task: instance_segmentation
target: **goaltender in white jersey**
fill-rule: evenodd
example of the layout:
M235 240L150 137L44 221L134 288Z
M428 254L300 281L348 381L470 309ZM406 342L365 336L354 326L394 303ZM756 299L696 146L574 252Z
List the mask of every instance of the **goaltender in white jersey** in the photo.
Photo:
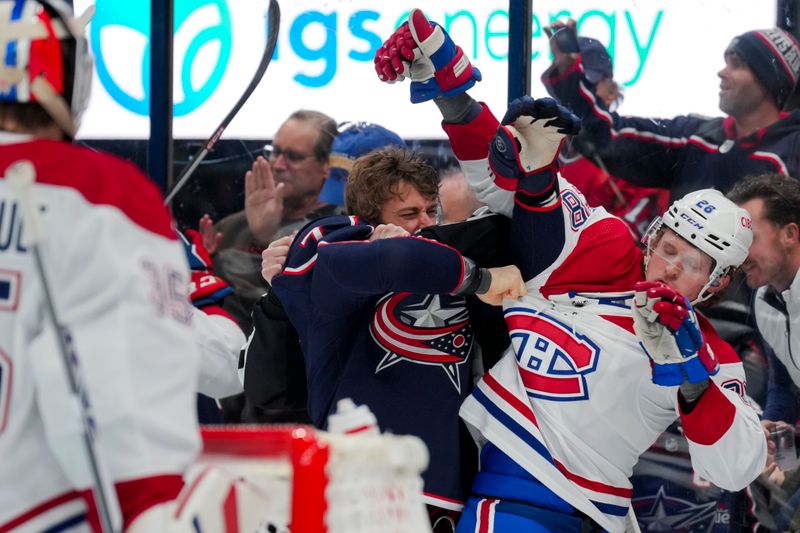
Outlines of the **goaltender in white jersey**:
M224 359L229 351L235 357L241 333L226 336L206 350L207 367L204 380L193 317L197 316L188 299L189 272L187 260L158 189L130 163L71 144L90 84L91 60L82 31L86 21L73 18L64 1L0 0L0 23L4 27L0 79L0 458L0 532L100 531L100 519L94 505L97 479L90 470L79 403L71 391L27 233L18 192L9 187L9 167L27 160L36 176L31 192L42 222L43 236L37 245L58 319L69 330L92 408L98 458L107 479L114 487L110 508L119 509L124 531L225 531L225 524L238 523L243 529L254 530L257 517L248 503L259 499L251 486L216 469L208 470L189 487L184 487L184 474L200 449L195 397L199 386L213 394L236 390L235 368ZM236 494L235 504L224 516L222 501L226 494ZM226 332L226 328L211 329L204 319L201 333ZM249 513L255 521L242 520Z

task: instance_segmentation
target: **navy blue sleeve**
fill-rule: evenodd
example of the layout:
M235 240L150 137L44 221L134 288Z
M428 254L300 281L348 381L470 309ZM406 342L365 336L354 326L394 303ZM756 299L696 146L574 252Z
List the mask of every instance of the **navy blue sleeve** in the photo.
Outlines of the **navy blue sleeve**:
M609 173L640 186L670 188L684 148L689 138L706 120L698 117L681 116L670 119L630 117L611 112L595 94L593 85L584 77L581 65L577 63L569 71L561 75L555 75L551 69L542 76L542 81L551 95L581 118L583 130L593 144Z
M520 269L523 279L527 281L533 278L551 265L561 253L566 239L565 221L562 211L562 200L558 177L555 165L551 165L536 173L519 180L514 198L514 207L511 221L509 249L513 263ZM542 189L541 183L551 183L546 189Z
M797 397L793 389L793 383L785 366L775 355L772 349L764 342L765 353L767 356L769 368L769 374L763 420L784 421L790 424L794 425L798 418Z
M419 237L401 237L377 240L373 242L341 242L322 245L318 249L318 261L315 269L323 271L342 288L355 294L374 295L392 292L430 293L435 294L454 292L464 279L464 263L461 254L451 247Z

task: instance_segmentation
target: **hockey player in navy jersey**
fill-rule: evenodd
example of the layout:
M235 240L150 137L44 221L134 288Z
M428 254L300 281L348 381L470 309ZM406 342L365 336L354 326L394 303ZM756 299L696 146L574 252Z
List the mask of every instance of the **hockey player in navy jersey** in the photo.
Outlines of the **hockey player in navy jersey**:
M323 429L338 400L347 397L372 409L382 431L420 436L430 451L430 465L423 475L426 503L441 510L461 511L475 468L474 448L457 416L459 407L472 388L471 368L475 357L474 333L463 296L473 294L497 306L503 294L518 295L523 282L516 267L480 268L449 245L410 235L432 222L436 207L437 179L435 170L407 150L388 146L356 160L346 187L346 206L351 216L329 217L312 222L299 232L290 249L282 272L271 282L299 336L305 362L308 386L308 410L314 425Z
M428 21L419 9L411 12L408 23L400 27L375 54L376 71L384 82L410 77L412 102L434 100L444 117L444 128L472 188L491 209L511 217L511 253L527 284L528 295L503 304L513 349L486 373L460 410L481 445L481 464L458 531L625 531L632 491L629 479L637 459L675 419L681 418L695 472L723 489L738 490L750 483L765 467L767 444L754 410L744 401L744 370L735 352L692 307L723 289L730 282L730 272L744 261L752 238L749 215L714 190L696 191L675 202L645 235L646 253L640 252L622 221L600 208L588 208L582 194L557 174L555 161L564 136L578 132L579 119L551 99L522 98L511 103L502 123L465 93L481 76L441 27Z

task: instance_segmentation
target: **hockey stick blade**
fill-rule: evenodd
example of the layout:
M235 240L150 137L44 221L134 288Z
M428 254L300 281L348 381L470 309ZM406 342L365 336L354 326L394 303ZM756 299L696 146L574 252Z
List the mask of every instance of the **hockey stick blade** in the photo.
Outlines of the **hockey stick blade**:
M204 145L195 155L191 163L183 172L175 185L165 198L165 205L170 205L173 199L182 188L208 153L212 150L224 131L259 84L271 61L276 45L280 27L280 8L277 0L270 0L267 17L269 30L263 55L256 71L251 81L237 102L221 122L214 132Z

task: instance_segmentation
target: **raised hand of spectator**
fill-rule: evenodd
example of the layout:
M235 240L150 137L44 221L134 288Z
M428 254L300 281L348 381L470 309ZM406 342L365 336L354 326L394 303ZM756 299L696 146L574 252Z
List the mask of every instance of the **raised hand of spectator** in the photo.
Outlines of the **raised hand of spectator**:
M513 299L517 299L527 294L527 289L520 272L516 266L512 265L490 268L488 270L491 276L491 282L488 291L482 294L476 293L476 296L485 303L490 305L499 306L505 298Z
M262 253L262 276L266 281L270 283L274 277L281 272L285 263L292 242L296 234L296 232L291 235L283 237L271 242L267 248Z
M770 459L768 456L768 466L765 468L760 477L764 479L770 483L779 487L782 486L785 481L785 473L779 468L775 462L770 461Z
M283 196L284 184L275 184L271 168L267 160L260 155L253 164L251 170L245 174L245 212L249 229L258 242L268 242L280 226L283 215Z
M374 228L373 233L369 236L369 241L397 237L406 237L410 235L409 232L402 228L393 224L380 224Z
M198 231L202 238L202 244L210 256L213 255L217 250L220 244L222 237L222 233L213 231L214 222L206 212L199 220L198 225Z
M550 47L553 57L553 63L559 72L564 72L570 68L581 55L578 53L569 53L560 49L556 39L552 39L553 34L562 28L567 27L571 29L577 35L576 20L569 18L566 23L562 21L556 21L549 26L545 26L544 30L547 36L550 40Z

